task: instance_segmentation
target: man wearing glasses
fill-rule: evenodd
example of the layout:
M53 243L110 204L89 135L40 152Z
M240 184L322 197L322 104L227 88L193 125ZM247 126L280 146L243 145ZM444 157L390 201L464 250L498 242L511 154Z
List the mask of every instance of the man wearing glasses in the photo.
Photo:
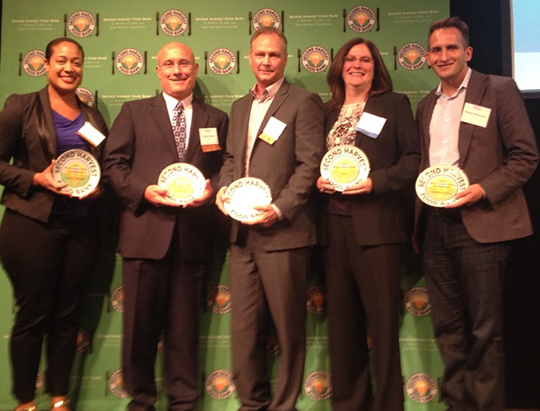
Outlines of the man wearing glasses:
M228 123L228 116L223 112L193 99L193 92L199 67L190 48L180 43L168 43L158 53L156 70L163 92L156 97L125 103L114 123L106 147L104 173L123 202L120 230L119 250L123 258L124 320L123 373L126 390L133 399L127 409L131 411L153 411L157 396L154 372L154 366L158 341L163 330L166 360L165 385L169 401L167 409L171 411L194 410L199 390L197 360L198 322L202 282L205 265L212 253L212 233L215 227L214 184L220 169ZM189 163L199 169L207 179L203 194L186 205L181 206L167 198L167 190L157 185L159 175L165 167L178 162Z

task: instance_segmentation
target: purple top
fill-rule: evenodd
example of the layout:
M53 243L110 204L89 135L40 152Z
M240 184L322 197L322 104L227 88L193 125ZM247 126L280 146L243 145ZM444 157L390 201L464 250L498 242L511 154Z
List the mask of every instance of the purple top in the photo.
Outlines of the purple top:
M76 133L84 125L85 121L81 113L73 120L71 120L65 117L53 110L52 112L57 136L57 156L59 156L63 153L71 149L80 149L89 151L90 147L89 143Z
M75 149L90 150L90 145L87 141L77 134L77 131L84 125L85 121L81 113L73 120L71 120L52 110L53 117L57 138L57 157L68 150ZM76 198L72 198L61 196L57 196L52 210L52 214L58 216L85 217L89 216L88 204Z

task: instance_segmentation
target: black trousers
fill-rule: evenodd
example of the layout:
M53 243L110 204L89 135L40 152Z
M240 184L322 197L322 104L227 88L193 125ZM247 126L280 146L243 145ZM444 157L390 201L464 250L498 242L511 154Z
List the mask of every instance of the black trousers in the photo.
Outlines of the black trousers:
M329 347L333 389L332 401L333 411L403 411L404 401L399 348L399 325L401 250L401 244L387 244L372 246L359 246L356 242L351 217L327 214L326 234L327 246L324 253L328 307ZM370 355L368 345L368 330L373 344L372 350L374 370L370 370ZM371 389L371 374L375 376L376 390Z
M49 224L42 223L6 209L0 229L0 259L12 283L17 309L10 342L11 358L13 373L13 393L20 402L32 401L35 393L36 381L44 339L46 336L46 390L53 396L67 395L71 369L75 352L79 315L88 279L92 271L98 247L98 239L96 227L89 218L71 217L51 217Z
M128 406L129 411L153 411L157 396L154 368L160 334L164 332L165 358L165 386L168 395L168 411L183 411L194 410L199 391L198 356L199 324L203 279L206 262L187 262L182 258L177 234L176 234L165 257L159 260L123 258L123 284L125 307L123 318L124 326L123 357L123 376L127 391L133 399Z

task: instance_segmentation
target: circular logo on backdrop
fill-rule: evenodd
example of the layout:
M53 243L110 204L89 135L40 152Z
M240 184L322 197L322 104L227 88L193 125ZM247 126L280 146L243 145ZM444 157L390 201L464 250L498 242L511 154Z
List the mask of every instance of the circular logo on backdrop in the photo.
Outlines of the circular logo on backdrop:
M143 66L143 57L141 53L135 49L130 48L122 50L117 56L116 59L116 66L120 72L126 75L133 75L139 72Z
M33 76L39 76L43 75L46 71L45 64L45 53L40 50L33 50L26 54L23 60L23 66L24 70L28 75Z
M170 36L178 36L182 34L186 30L187 26L187 20L186 16L182 12L178 10L173 9L165 12L162 16L160 20L160 24L162 31L166 34Z
M420 68L425 64L426 60L426 51L423 46L417 43L408 43L401 48L398 53L398 59L401 66L408 70L416 70Z
M76 343L76 354L80 354L84 353L87 349L89 345L89 338L87 332L82 328L81 327L78 331Z
M320 72L324 70L328 67L330 61L330 57L328 52L322 47L318 46L312 46L305 50L302 56L302 63L305 69L312 73L316 73Z
M93 16L89 13L85 11L77 11L71 15L68 21L68 26L69 30L74 36L79 37L86 37L90 35L93 31L95 27L95 20Z
M426 373L417 373L410 377L406 384L406 388L408 396L414 401L418 403L426 403L432 401L436 395L438 391L437 383L433 377Z
M207 299L207 303L209 307L214 313L219 314L224 314L230 312L232 303L231 298L230 288L227 286L220 285L213 288L208 292Z
M219 75L224 75L228 74L233 71L236 64L236 59L232 51L225 48L221 48L217 49L210 54L208 63L211 70L215 73Z
M404 300L405 306L408 312L414 316L419 317L425 316L429 314L431 310L429 302L428 293L426 287L415 287L408 291L405 296Z
M320 315L326 313L326 302L325 289L320 286L314 286L309 288L307 292L307 310L313 314Z
M111 303L113 307L117 312L122 313L124 312L124 299L123 286L120 286L114 290L111 297Z
M353 31L358 32L365 32L371 29L375 22L376 16L372 9L366 6L355 6L349 13L347 18L347 22L349 26Z
M109 379L109 387L112 393L117 397L122 398L126 398L128 395L124 387L124 382L123 378L122 369L119 369L113 373Z
M279 15L275 10L266 8L260 10L254 15L253 20L253 25L256 31L261 27L274 27L279 28L281 21Z
M232 378L232 373L229 371L224 369L220 369L211 373L208 377L206 381L206 390L211 397L218 400L225 399L231 396L231 394L235 391L235 387Z
M76 93L78 97L81 101L89 106L93 106L94 104L94 97L93 95L88 89L84 88L76 88Z
M322 401L330 398L332 391L331 378L329 373L322 371L315 371L309 375L306 379L304 383L304 389L307 395L312 399L316 401Z

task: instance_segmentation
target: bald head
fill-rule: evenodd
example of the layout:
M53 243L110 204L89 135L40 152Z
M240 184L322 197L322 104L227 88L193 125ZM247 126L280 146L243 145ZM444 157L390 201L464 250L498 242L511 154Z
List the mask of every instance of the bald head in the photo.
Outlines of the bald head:
M187 46L178 42L172 42L163 46L159 51L157 55L157 64L156 69L158 78L160 81L163 91L176 99L181 100L189 96L195 86L197 76L199 67L195 60L193 51Z
M166 56L170 50L177 50L179 51L182 50L185 55L189 55L190 61L194 63L194 54L192 50L186 45L182 43L176 42L172 42L166 44L158 51L157 56L158 65L163 65L164 56Z

